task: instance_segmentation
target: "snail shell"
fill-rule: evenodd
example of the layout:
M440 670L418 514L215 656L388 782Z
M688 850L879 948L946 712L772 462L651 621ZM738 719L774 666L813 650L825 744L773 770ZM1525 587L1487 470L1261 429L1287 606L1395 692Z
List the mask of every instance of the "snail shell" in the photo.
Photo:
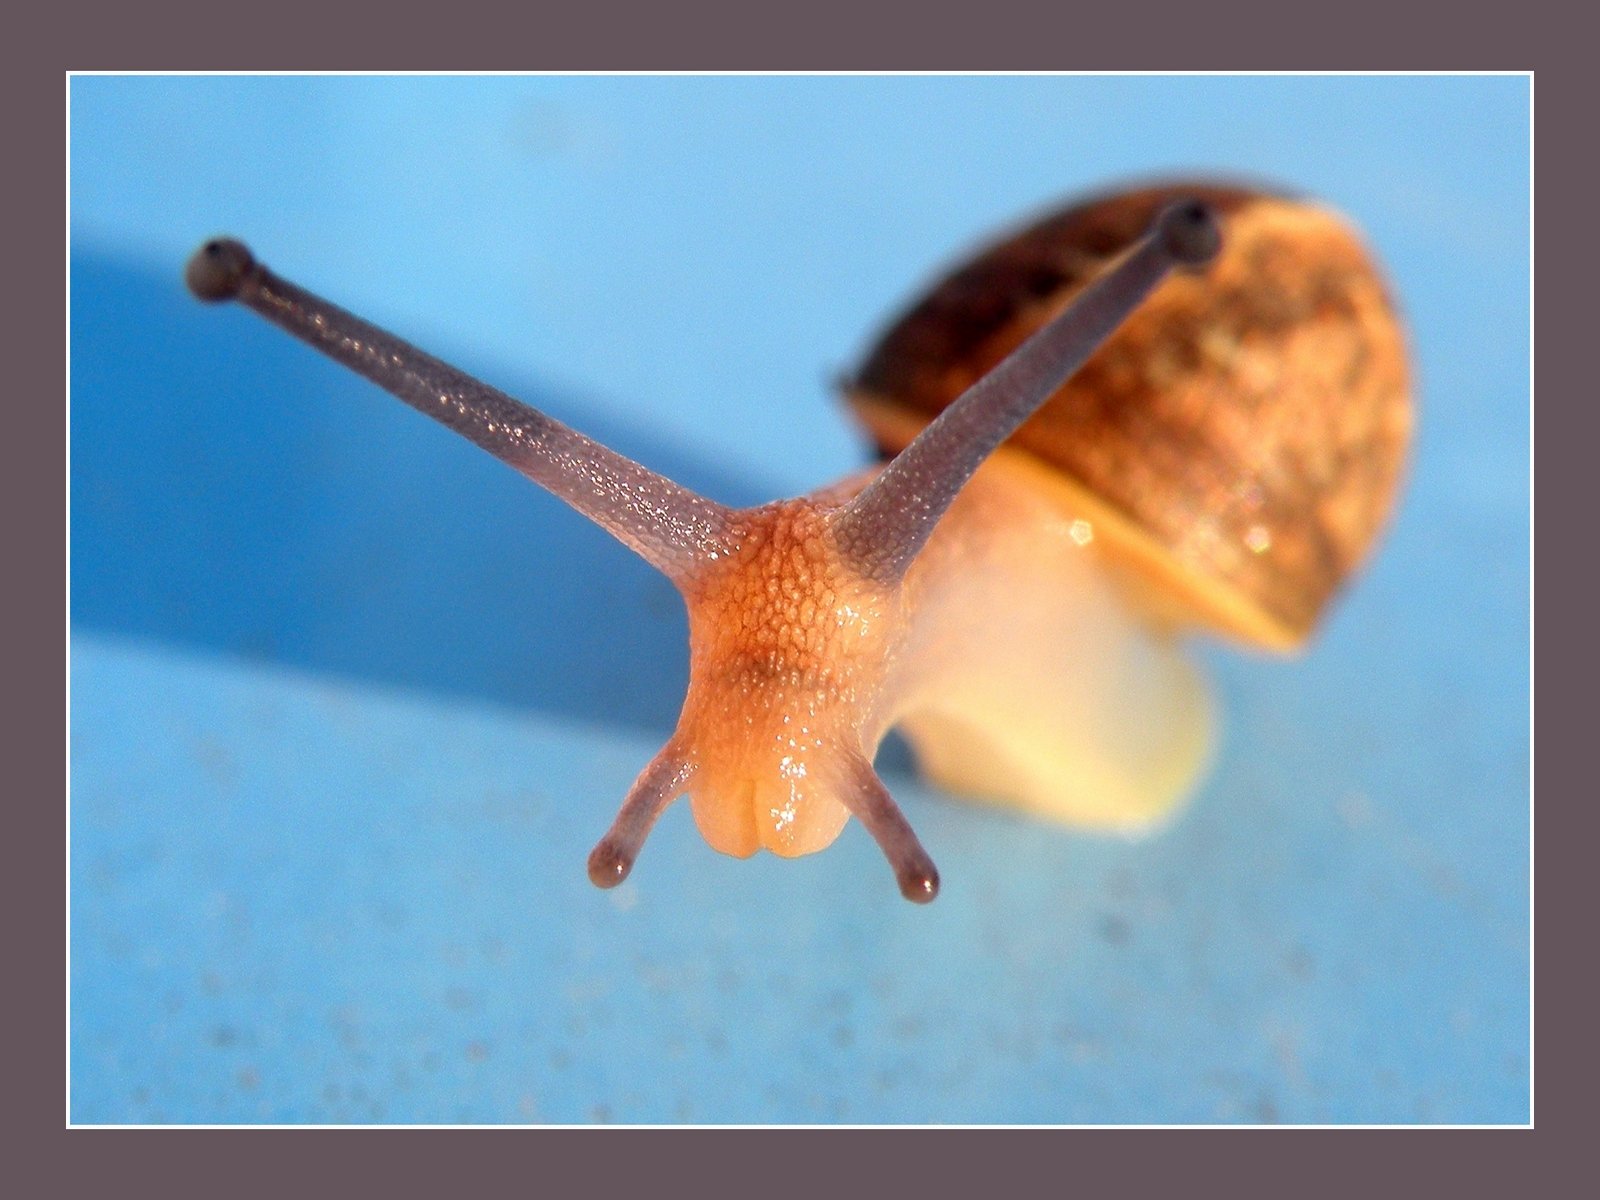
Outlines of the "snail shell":
M1413 426L1404 334L1383 280L1357 234L1337 213L1309 201L1240 187L1181 183L1120 192L1071 205L990 246L944 279L885 331L848 387L848 397L886 457L1066 304L1107 262L1132 244L1161 209L1178 197L1198 197L1220 215L1224 250L1206 272L1171 276L1008 443L1052 465L1072 499L1151 587L1143 589L1154 619L1180 627L1196 625L1275 650L1293 649L1309 636L1328 603L1377 539L1393 505Z

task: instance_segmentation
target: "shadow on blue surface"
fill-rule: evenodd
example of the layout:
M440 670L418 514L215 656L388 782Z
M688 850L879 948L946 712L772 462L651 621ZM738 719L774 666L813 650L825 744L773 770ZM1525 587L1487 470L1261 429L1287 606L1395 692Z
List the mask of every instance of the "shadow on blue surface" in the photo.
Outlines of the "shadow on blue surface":
M75 255L72 265L72 617L75 625L438 692L475 696L568 718L670 731L687 673L686 629L677 593L654 571L529 482L244 312L207 309L188 296L178 275L158 276L95 256ZM499 379L500 386L686 485L725 502L748 505L772 498L731 469L606 418L582 398L527 379Z

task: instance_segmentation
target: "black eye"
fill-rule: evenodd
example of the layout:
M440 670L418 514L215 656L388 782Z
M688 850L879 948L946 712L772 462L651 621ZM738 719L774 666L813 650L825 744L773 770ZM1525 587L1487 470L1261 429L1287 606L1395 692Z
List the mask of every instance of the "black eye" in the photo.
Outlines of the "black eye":
M190 258L185 270L185 280L189 288L198 298L209 301L220 301L233 298L237 293L245 277L254 268L254 259L248 248L237 240L223 238L208 241Z
M1158 219L1159 234L1168 253L1178 262L1188 265L1202 265L1213 259L1221 247L1221 233L1211 208L1200 201L1188 200L1179 202L1165 210Z

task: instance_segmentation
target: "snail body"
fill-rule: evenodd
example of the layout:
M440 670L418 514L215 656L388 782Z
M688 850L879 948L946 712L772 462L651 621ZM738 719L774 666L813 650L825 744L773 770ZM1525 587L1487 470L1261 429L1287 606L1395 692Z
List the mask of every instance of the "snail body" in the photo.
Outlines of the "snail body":
M638 779L588 865L601 887L625 878L660 811L685 792L705 840L724 853L800 855L826 848L854 814L883 848L908 899L931 900L939 887L935 867L870 765L882 737L900 725L927 773L950 787L1077 823L1132 828L1160 819L1190 789L1208 754L1213 718L1204 683L1179 650L1179 637L1203 629L1282 651L1299 643L1383 523L1410 428L1400 333L1372 267L1345 225L1319 208L1238 189L1190 187L1132 191L1065 210L982 253L891 326L846 390L886 462L807 496L738 511L697 496L270 273L236 241L210 241L189 263L188 283L202 299L236 299L469 438L568 502L669 575L686 599L691 680L676 730ZM1319 423L1338 435L1330 455L1307 454Z

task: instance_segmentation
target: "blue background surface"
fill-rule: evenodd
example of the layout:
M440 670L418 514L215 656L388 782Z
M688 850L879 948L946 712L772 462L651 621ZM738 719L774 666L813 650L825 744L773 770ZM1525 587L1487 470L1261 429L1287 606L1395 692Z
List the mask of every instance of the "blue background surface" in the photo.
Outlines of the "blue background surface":
M72 82L72 476L71 1115L74 1121L1519 1122L1529 1118L1529 86L1524 78L76 79ZM684 617L667 582L512 472L241 312L202 308L180 288L181 263L204 235L243 235L276 268L717 499L743 504L808 490L861 462L860 443L826 385L925 280L994 230L1086 187L1187 170L1265 177L1323 196L1355 217L1387 265L1414 332L1422 418L1409 491L1387 543L1304 659L1284 664L1202 646L1227 713L1217 768L1176 825L1143 842L1092 836L957 802L913 780L897 755L883 769L946 878L936 905L908 906L857 825L826 853L794 862L725 860L701 844L683 805L668 812L629 883L609 894L588 885L582 863L634 775L672 728L686 672Z

